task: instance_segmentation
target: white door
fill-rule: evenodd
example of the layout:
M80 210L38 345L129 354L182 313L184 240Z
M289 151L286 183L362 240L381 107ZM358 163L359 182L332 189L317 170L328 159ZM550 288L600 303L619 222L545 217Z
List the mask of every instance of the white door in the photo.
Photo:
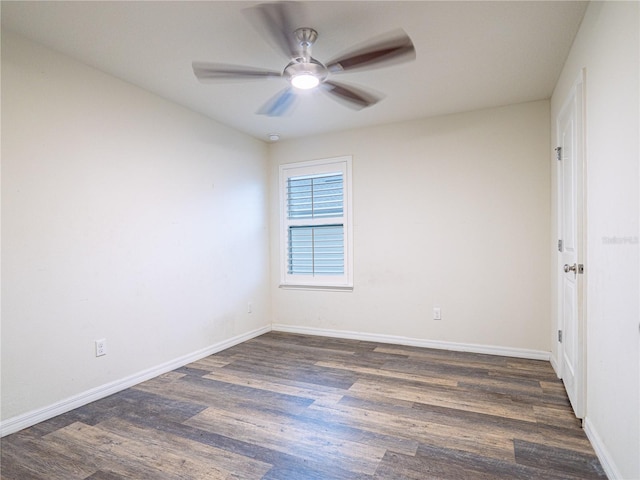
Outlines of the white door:
M559 236L558 253L559 318L558 347L560 366L560 373L576 416L580 418L584 417L585 378L584 365L585 352L583 304L584 300L583 245L583 109L583 85L582 74L573 87L556 121L558 144L556 152L558 157L558 225Z

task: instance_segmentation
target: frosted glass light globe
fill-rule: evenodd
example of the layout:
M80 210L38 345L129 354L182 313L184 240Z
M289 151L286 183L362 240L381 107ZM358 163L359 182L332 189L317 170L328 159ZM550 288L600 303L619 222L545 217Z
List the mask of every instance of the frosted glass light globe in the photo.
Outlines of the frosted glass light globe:
M307 73L303 73L295 76L291 78L291 84L295 87L301 89L311 89L319 85L319 79L315 76Z

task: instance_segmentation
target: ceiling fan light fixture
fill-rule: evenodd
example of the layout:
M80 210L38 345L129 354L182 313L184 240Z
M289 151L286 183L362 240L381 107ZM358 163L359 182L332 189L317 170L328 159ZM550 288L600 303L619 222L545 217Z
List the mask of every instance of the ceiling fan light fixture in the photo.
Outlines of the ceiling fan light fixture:
M327 78L328 73L325 66L313 58L306 62L302 58L292 60L284 70L283 75L290 82L293 87L304 90L309 90L315 88Z
M320 81L316 76L310 73L305 72L291 77L291 84L295 87L299 89L307 90L315 88L319 85Z

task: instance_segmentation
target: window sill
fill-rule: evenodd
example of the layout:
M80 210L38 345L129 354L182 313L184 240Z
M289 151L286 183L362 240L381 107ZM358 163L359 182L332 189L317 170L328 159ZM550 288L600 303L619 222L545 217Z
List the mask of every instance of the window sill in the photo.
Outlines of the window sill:
M353 285L319 285L297 284L280 284L278 288L289 290L304 290L325 291L348 292L353 292Z

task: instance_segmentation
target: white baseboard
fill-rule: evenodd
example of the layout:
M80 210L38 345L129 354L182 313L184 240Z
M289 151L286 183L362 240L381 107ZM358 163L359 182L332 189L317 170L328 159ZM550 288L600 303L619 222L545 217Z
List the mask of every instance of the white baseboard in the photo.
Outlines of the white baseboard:
M550 354L550 362L553 369L559 379L562 378L561 373L560 366L556 357L552 354Z
M594 428L588 416L584 419L583 426L584 430L593 448L608 479L614 480L615 479L622 479L623 477L616 466L607 448L597 432Z
M239 335L151 368L78 394L51 405L10 418L0 423L0 437L13 433L92 402L101 399L152 378L231 347L268 332L272 329L269 325L247 333Z
M379 334L317 328L279 324L272 324L272 330L289 333L295 333L375 342L456 351L504 356L529 359L550 361L550 352L534 350L495 346L478 345L420 339L408 337Z

